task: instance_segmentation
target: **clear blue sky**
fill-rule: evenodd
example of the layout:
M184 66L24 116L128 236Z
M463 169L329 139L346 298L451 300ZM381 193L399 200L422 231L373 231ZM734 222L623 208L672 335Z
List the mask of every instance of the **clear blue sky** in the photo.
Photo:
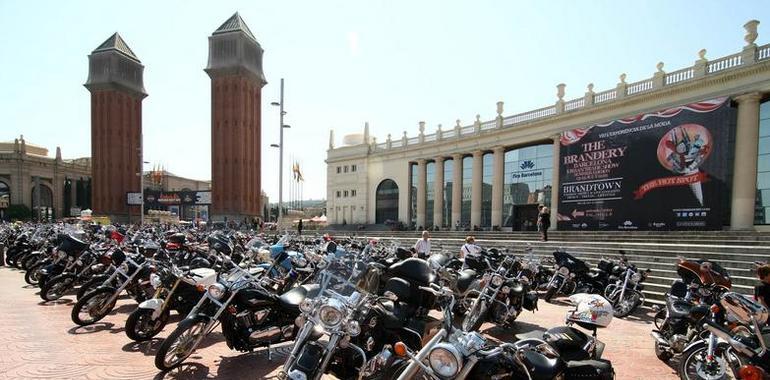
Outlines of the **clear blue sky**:
M238 10L264 48L264 69L269 83L263 89L263 186L273 201L277 198L277 150L268 147L278 141L278 111L268 104L278 98L280 77L286 77L287 134L286 149L304 163L305 197L326 197L325 163L329 128L334 128L339 144L344 134L363 131L364 122L369 120L372 132L382 143L388 133L416 135L418 121L425 120L431 133L440 122L447 128L458 118L468 125L478 112L485 121L495 116L495 101L504 100L506 115L554 104L557 83L566 83L566 99L582 96L587 83L594 82L596 92L616 86L619 74L625 72L629 83L651 76L658 61L666 62L664 70L672 71L693 64L701 47L708 49L707 59L738 52L744 44L742 24L751 19L760 19L758 44L770 43L770 4L765 1L324 1L0 1L0 140L7 141L23 133L28 141L53 149L61 145L65 159L90 155L90 93L82 86L87 76L87 55L117 30L145 65L145 86L150 96L144 100L145 159L183 176L210 179L210 83L203 69L207 61L207 36Z

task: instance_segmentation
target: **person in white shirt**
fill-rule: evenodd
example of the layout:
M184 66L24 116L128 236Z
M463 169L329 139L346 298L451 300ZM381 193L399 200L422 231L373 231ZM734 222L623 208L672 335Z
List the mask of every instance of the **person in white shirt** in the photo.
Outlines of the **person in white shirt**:
M463 270L469 267L468 259L470 258L471 261L477 261L481 259L481 254L482 250L481 247L475 244L475 237L471 236L465 238L466 243L460 248L460 258L464 260Z
M418 258L427 258L430 254L431 249L430 236L428 231L422 231L422 238L417 240L414 246Z

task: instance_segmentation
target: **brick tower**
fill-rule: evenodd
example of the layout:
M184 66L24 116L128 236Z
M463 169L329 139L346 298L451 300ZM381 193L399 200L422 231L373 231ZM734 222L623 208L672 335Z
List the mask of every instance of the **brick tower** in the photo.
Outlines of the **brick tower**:
M126 206L126 193L139 191L140 180L137 174L140 170L139 151L142 128L142 100L147 96L143 84L143 71L144 67L119 34L115 33L89 55L89 76L84 86L91 92L91 147L93 188L92 193L92 205L95 215L106 215L117 221L125 221L128 216L128 206Z
M266 83L262 68L262 48L239 14L235 13L209 37L209 59L205 71L211 79L212 157L212 203L211 210L212 220L229 220L238 221L260 215L261 173L261 89Z

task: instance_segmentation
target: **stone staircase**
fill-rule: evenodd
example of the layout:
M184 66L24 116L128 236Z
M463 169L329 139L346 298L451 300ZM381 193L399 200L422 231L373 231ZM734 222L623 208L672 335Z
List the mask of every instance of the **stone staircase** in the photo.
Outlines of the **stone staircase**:
M753 294L753 287L756 282L754 261L770 262L770 234L755 232L718 231L666 232L653 231L617 232L595 232L591 231L577 232L558 231L549 234L549 242L541 242L536 232L474 232L477 243L488 248L494 247L510 249L522 253L527 244L531 244L537 257L552 257L552 252L560 247L593 266L603 257L615 258L620 250L624 250L629 260L641 268L650 268L652 272L645 283L645 293L648 303L660 303L671 282L678 278L676 271L676 261L678 256L709 259L726 268L730 274L733 282L733 290L745 294ZM420 236L419 232L387 231L331 231L337 235L355 235L361 237L372 237L397 240L401 245L412 245ZM431 233L433 249L459 250L469 232L437 231Z

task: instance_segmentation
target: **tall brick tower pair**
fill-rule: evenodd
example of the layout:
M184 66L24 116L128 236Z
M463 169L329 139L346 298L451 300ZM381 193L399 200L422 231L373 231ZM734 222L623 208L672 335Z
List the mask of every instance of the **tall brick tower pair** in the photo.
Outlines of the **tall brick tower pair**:
M239 14L235 13L209 37L209 59L205 71L211 79L212 206L210 212L212 219L238 221L261 214L261 89L266 83L262 68L262 48ZM142 129L142 100L147 96L143 84L143 65L121 37L116 32L89 55L89 76L85 86L91 93L91 106L93 205L94 212L121 221L127 218L126 193L139 191L139 152Z

